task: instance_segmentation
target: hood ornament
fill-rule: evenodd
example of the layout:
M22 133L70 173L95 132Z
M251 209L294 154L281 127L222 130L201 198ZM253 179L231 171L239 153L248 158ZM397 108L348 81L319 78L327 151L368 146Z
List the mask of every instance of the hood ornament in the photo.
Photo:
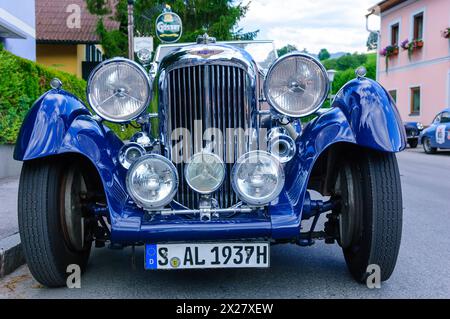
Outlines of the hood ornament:
M216 38L212 37L210 37L206 32L204 35L200 36L197 37L197 44L209 44L216 43Z

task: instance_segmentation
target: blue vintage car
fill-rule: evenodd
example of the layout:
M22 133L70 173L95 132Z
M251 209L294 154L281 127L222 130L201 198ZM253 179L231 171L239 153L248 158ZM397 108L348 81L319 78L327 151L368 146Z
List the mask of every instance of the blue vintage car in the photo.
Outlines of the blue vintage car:
M115 248L144 246L145 269L247 268L265 268L270 266L270 246L276 244L295 244L309 247L318 239L341 246L350 272L361 283L379 265L381 280L387 280L395 268L402 231L402 192L395 153L404 150L406 143L405 129L392 99L381 85L365 77L364 68L358 69L357 76L340 90L329 109L321 108L330 91L330 83L324 66L312 56L297 52L278 58L272 42L245 42L219 43L205 35L195 44L160 47L149 72L136 62L121 57L105 61L94 70L88 82L87 97L89 105L65 90L58 79L52 81L52 89L37 100L24 121L15 149L15 159L24 162L20 182L18 213L23 248L30 271L41 284L52 287L65 285L67 276L67 267L74 264L85 270L92 246ZM138 132L128 140L122 140L107 126L107 122L136 127ZM317 229L319 216L327 213L324 229ZM143 64L150 65L147 57L140 53ZM325 197L311 197L312 191L318 192ZM300 120L306 117L312 120L305 124Z
M450 149L450 107L440 112L435 118L432 123L430 127L421 132L420 139L422 143L424 150L427 154L436 154L438 149Z
M420 134L424 128L423 124L419 122L405 122L404 124L407 137L407 142L411 149L412 148L417 148L417 147L419 143L419 138Z

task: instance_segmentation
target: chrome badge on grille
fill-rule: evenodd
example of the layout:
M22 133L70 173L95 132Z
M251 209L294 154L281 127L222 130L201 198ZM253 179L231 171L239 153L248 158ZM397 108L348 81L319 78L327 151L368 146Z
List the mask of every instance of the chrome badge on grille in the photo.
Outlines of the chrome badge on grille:
M224 50L217 50L205 48L201 49L198 49L190 51L190 54L193 55L201 57L206 59L216 55L218 55L224 52Z

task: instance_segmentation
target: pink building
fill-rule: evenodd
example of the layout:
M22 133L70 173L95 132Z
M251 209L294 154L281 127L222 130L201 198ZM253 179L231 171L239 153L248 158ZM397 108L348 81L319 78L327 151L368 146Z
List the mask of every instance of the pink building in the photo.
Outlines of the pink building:
M396 101L403 120L408 121L421 122L426 125L430 124L437 113L445 107L450 107L450 41L449 37L450 19L450 0L386 0L379 3L370 10L381 17L381 29L379 41L378 74L378 79L391 94Z

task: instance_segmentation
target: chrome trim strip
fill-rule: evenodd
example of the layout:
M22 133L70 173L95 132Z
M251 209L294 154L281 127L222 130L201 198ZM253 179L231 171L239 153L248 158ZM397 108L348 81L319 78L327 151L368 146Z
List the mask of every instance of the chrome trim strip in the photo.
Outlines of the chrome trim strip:
M253 208L248 207L244 207L242 208L236 208L214 209L209 209L205 210L199 209L174 210L163 210L159 212L163 215L180 215L199 214L203 213L220 214L232 214L243 213L248 214L253 212L256 210Z

